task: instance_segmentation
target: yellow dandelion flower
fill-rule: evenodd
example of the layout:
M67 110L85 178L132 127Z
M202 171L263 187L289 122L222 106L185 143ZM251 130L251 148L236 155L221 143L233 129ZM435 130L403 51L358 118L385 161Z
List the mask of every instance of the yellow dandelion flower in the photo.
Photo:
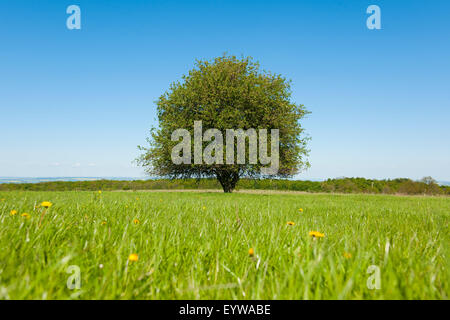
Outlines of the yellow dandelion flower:
M346 252L343 253L344 258L349 259L353 256L351 255L353 254Z
M248 251L249 256L252 257L254 256L254 249L252 248L251 247Z
M101 224L102 225L106 225L108 223L106 221L102 221Z
M137 219L134 219L133 222L136 226L137 225L141 222Z
M325 236L325 234L317 231L310 231L309 234L311 237L316 238L321 238Z
M290 221L286 223L288 224L287 225L291 226L295 225L295 222Z
M31 215L30 217L30 214L26 213L22 213L21 216L27 219L30 219Z
M48 201L45 201L41 203L41 206L45 208L49 208L53 205L52 203Z
M299 212L302 213L303 211L303 209L301 208L299 208Z
M17 210L11 210L10 213L11 216L13 216L17 214L18 213Z
M129 261L133 262L138 261L138 254L134 253L132 254L130 254L128 258Z
M99 189L98 194L102 194L102 191L100 190Z
M201 208L204 210L207 208L204 206Z

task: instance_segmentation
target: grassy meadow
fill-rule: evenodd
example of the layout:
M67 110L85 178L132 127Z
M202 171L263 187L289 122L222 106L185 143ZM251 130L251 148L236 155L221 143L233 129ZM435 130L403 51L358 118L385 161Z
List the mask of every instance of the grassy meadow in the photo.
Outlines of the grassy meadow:
M448 260L450 197L439 197L377 195L220 193L194 192L96 192L88 191L48 192L8 191L0 193L0 299L448 299L450 294ZM82 287L69 289L67 283L74 269L68 266L79 266ZM370 265L380 269L380 289L369 289L367 283L377 274ZM50 201L53 205L47 209L41 206L42 201ZM309 231L319 231L324 237L312 237Z

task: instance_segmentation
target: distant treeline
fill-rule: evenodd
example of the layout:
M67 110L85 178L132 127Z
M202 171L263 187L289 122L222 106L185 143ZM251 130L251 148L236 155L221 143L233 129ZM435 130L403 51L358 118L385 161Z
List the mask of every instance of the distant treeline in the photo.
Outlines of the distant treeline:
M375 194L442 195L450 195L450 186L440 186L432 179L428 177L418 181L414 181L410 179L377 180L373 180L361 178L347 178L329 179L325 181L312 181L290 180L268 179L257 180L251 179L241 179L238 183L236 189L283 190L292 191L338 193L370 193ZM168 189L172 190L177 189L221 189L219 182L215 179L188 179L184 180L178 179L175 180L163 179L157 180L141 180L125 181L111 180L77 181L73 182L63 181L15 184L15 183L0 184L0 191L11 191L15 190L32 191L94 191L101 190L105 191L120 190L149 190Z

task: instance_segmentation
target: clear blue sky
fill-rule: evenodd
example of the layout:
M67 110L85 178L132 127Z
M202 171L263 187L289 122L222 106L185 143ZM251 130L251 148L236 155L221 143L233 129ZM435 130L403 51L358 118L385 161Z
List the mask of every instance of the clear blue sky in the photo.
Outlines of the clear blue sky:
M304 105L312 112L302 124L312 139L309 144L311 168L297 177L302 179L353 176L372 178L408 177L416 179L429 174L439 180L450 180L450 0L421 1L316 1L136 1L43 1L1 0L0 9L0 176L143 176L142 169L133 166L131 161L139 155L137 145L144 144L149 128L156 123L155 100L175 81L189 70L197 58L212 58L225 53L255 57L264 68L292 79L293 100ZM82 30L68 30L66 9L71 3L81 7ZM366 9L371 3L381 7L381 30L368 30Z

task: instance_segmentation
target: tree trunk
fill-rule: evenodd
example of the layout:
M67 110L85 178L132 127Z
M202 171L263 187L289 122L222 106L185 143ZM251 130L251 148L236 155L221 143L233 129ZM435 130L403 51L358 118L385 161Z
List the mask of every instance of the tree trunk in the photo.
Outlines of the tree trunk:
M223 189L224 193L230 193L234 190L236 185L239 180L239 176L238 172L228 171L217 171L216 174L217 178L221 185Z

